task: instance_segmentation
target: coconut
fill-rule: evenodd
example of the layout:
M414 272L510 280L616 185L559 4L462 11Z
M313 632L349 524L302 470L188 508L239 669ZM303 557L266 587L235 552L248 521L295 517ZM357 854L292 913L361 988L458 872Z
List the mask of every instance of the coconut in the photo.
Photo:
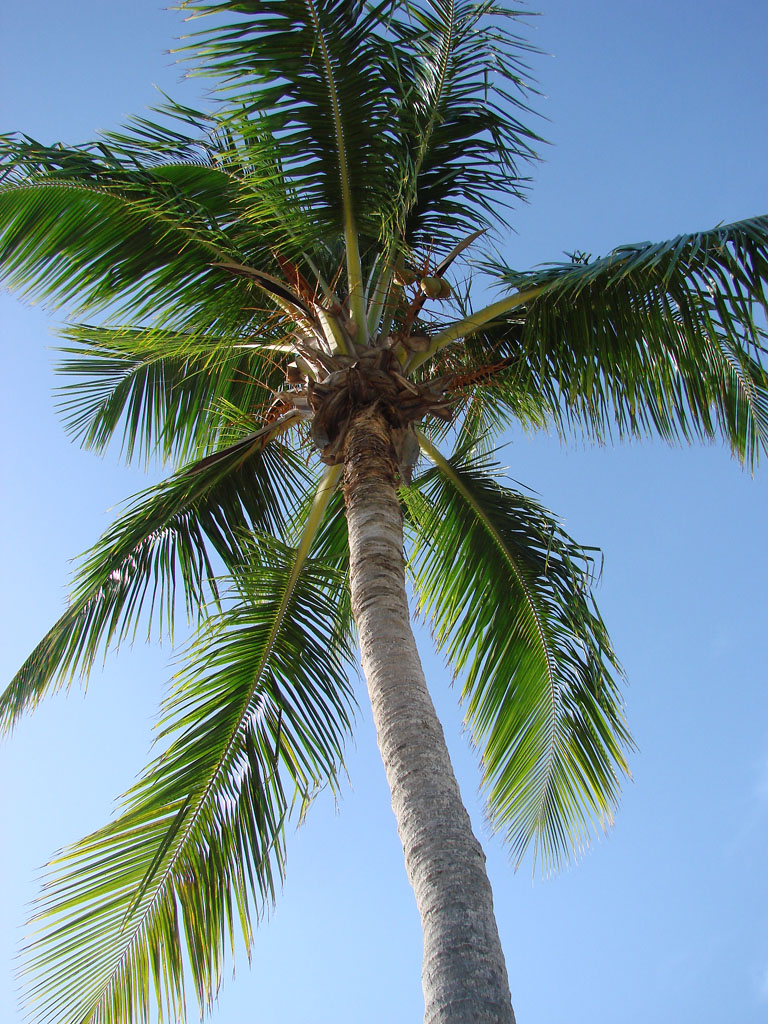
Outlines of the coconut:
M429 298L435 299L440 297L442 289L442 280L438 277L428 277L421 278L420 285L421 291Z
M409 264L405 262L404 256L400 255L395 258L393 269L393 276L395 283L404 286L410 286L417 282L419 276Z
M394 280L396 284L403 286L409 286L414 284L417 280L418 276L411 268L404 266L398 266L394 272Z

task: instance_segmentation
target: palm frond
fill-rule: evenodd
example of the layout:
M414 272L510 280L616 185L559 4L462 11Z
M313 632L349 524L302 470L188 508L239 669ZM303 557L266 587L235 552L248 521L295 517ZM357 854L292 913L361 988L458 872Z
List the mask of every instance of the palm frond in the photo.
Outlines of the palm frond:
M216 324L224 311L216 308L224 284L232 290L231 281L220 271L211 271L209 263L232 255L200 232L168 217L144 200L116 194L99 185L70 181L44 181L7 184L0 189L0 267L12 287L33 298L45 298L53 306L65 302L74 304L78 313L102 310L122 300L118 313L138 319L153 313L166 322L182 319L184 326L194 321L204 297L216 311L204 319ZM246 305L247 290L241 285L240 305Z
M138 495L123 514L84 557L75 579L68 609L28 657L0 699L0 726L9 730L26 710L35 707L47 693L56 691L78 672L86 677L99 653L135 635L143 620L149 632L167 630L172 636L177 606L183 602L188 618L197 619L207 601L219 599L216 577L220 563L233 574L246 564L253 551L248 538L253 530L285 536L306 475L303 465L289 449L274 443L264 449L263 438L256 438L252 443L193 473L188 469Z
M120 132L105 132L93 148L144 169L149 168L168 174L166 167L190 163L207 165L228 179L220 191L232 200L234 208L230 217L218 217L216 221L249 257L249 266L270 270L266 253L278 253L303 267L305 273L320 283L319 265L323 264L328 278L332 277L339 254L330 258L329 234L332 240L337 232L320 231L317 215L310 202L305 202L300 189L284 166L285 136L262 110L251 110L249 105L212 113L195 110L165 97L166 102L152 109L155 119L133 117Z
M524 13L473 0L434 0L400 4L334 0L272 0L268 3L209 0L189 0L181 5L196 18L213 14L212 26L192 33L185 47L201 74L216 76L221 118L246 114L257 152L278 154L269 174L269 160L258 159L266 180L298 199L298 207L313 210L315 237L341 231L353 223L363 238L409 245L440 246L482 224L503 195L519 195L523 184L519 165L534 158L535 132L524 123L533 89L527 59L535 49L513 30ZM355 247L355 232L346 232L346 244Z
M239 331L254 319L249 284L233 279L212 264L231 260L274 269L269 240L254 224L238 217L239 179L220 167L193 163L137 166L136 158L98 142L77 147L45 146L25 137L0 137L0 268L13 288L55 306L65 303L78 314L108 309L113 319L138 322L145 318L179 329Z
M194 16L213 15L212 24L192 34L186 47L201 73L218 78L217 93L224 101L224 109L246 113L257 145L279 139L277 176L296 194L301 205L311 209L317 233L343 234L346 246L352 307L358 323L362 323L362 285L357 231L376 234L379 225L370 216L379 210L383 196L386 140L390 133L388 89L382 56L383 36L386 24L381 12L388 4L372 7L360 0L252 0L190 1L180 5Z
M554 418L563 429L577 428L598 439L655 433L668 440L724 437L741 460L751 465L768 445L768 380L764 329L760 323L767 307L768 263L768 217L758 217L699 233L684 235L665 242L622 246L601 259L584 258L522 274L497 265L492 268L500 281L532 296L510 321L489 326L485 331L488 351L514 359L530 390L546 397Z
M463 452L446 461L423 436L421 445L436 465L402 493L417 532L411 565L421 610L431 619L438 644L464 679L462 696L473 741L480 752L489 817L495 829L502 831L518 864L531 843L536 857L548 871L582 850L589 841L592 823L607 828L618 800L620 775L628 773L625 751L630 744L617 687L618 662L589 591L593 570L593 552L575 544L546 510L529 498L502 485L488 459L471 461Z
M292 807L302 813L317 789L335 781L354 707L343 664L350 651L335 631L336 591L342 583L335 571L266 536L256 538L248 572L240 576L234 602L203 624L164 708L160 743L168 744L126 796L119 818L58 856L32 921L42 931L24 954L32 1021L62 1024L123 1024L125 1020L185 1019L185 960L202 1014L215 999L238 930L250 948L253 915L272 902L285 865L284 829Z
M68 324L59 333L71 345L58 349L63 354L55 369L69 381L58 389L59 407L69 432L87 448L102 452L117 435L128 461L159 454L163 459L187 460L199 456L230 440L232 424L250 420L251 427L259 420L286 379L274 352L262 345L270 340L267 324L256 339L232 340L231 336L169 331L156 328L137 329ZM283 336L273 327L271 341Z
M535 91L527 60L537 50L514 31L514 25L528 13L477 0L429 0L407 4L408 17L393 22L396 37L390 60L399 80L395 88L398 104L396 112L400 160L395 181L397 232L409 245L447 244L466 231L488 223L487 215L498 221L499 204L506 197L521 197L526 184L521 165L536 159L533 147L541 138L521 119L533 116L528 101Z
M278 251L291 260L304 263L308 273L317 271L307 252L325 251L311 208L302 203L288 176L283 172L281 139L275 138L267 119L257 114L251 118L241 111L228 110L224 117L190 108L166 97L165 102L152 110L154 119L132 117L121 131L104 133L94 147L99 153L106 152L111 158L145 169L150 167L165 176L179 164L205 165L227 179L219 184L219 204L223 196L230 197L236 208L228 218L218 214L215 224L237 238L240 250L249 254L249 265L268 269L263 262L267 250ZM211 184L216 182L215 175L208 175Z
M498 345L493 333L468 334L462 344L444 347L423 369L429 370L427 376L443 377L450 381L450 393L454 401L455 421L464 443L472 442L486 447L495 445L500 434L514 422L530 432L542 428L552 421L554 413L551 397L538 388L525 360L519 353L511 354L512 345Z

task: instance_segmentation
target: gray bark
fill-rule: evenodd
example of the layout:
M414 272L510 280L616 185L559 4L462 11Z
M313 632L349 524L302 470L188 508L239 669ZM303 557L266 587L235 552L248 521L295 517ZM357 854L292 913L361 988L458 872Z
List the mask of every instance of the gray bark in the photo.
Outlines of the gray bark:
M497 929L483 851L474 835L459 793L442 730L427 689L411 626L404 579L402 518L395 488L396 461L390 426L376 406L358 412L346 438L344 487L349 531L352 607L359 634L363 666L406 865L422 921L424 937L423 982L426 1024L514 1024L506 970Z

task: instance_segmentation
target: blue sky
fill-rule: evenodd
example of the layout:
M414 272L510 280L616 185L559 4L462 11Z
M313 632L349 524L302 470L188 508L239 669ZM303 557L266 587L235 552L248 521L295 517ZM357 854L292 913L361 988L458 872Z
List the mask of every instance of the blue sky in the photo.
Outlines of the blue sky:
M456 690L422 634L425 664L468 804L486 848L518 1024L763 1023L768 1015L768 948L765 852L768 835L768 771L766 470L751 478L720 447L672 449L655 442L601 449L513 435L502 456L512 476L533 488L579 542L602 546L606 563L597 598L628 674L627 713L639 747L615 829L578 864L551 881L532 880L529 864L515 874L483 823L473 756L460 730ZM548 145L527 207L515 211L504 250L512 266L526 267L578 248L598 255L619 243L663 238L768 211L766 138L768 9L753 2L559 3L531 22L530 38L549 54L535 59ZM360 728L348 761L350 783L338 805L322 796L290 844L286 888L257 937L251 969L241 956L235 981L225 984L213 1020L235 1024L380 1024L421 1019L420 933L362 690ZM171 671L167 646L124 650L94 677L85 700L78 689L48 702L0 747L4 833L0 914L0 1020L17 1023L12 961L39 866L59 847L101 824L147 758L153 714ZM51 317L0 294L4 364L1 401L3 504L2 677L7 680L63 607L71 558L88 546L109 523L120 500L143 486L146 477L120 465L117 453L99 459L70 445L52 408ZM154 101L152 82L182 98L196 98L196 83L182 83L167 51L181 21L147 0L124 6L81 0L76 6L43 1L6 7L0 16L4 52L0 84L0 131L20 129L45 141L83 141Z

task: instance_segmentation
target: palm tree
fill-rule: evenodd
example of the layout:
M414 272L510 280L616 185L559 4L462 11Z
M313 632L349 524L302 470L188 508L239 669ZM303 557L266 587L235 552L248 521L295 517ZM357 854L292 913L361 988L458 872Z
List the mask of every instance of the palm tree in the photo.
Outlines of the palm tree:
M161 749L112 823L65 853L38 907L48 926L32 955L36 1020L148 1020L152 992L171 1016L182 1005L185 962L203 1007L213 998L237 921L249 942L253 907L271 899L283 869L285 820L338 777L353 712L348 676L354 620L409 872L425 926L424 985L428 1020L513 1020L481 851L464 812L413 644L403 576L403 522L413 584L441 648L463 676L467 721L481 754L490 817L518 860L531 843L547 869L586 844L591 824L609 823L629 742L617 690L618 663L588 590L593 561L538 504L500 482L489 450L494 436L511 421L603 438L657 433L672 440L724 435L739 458L752 463L766 438L766 382L753 306L765 298L767 218L521 274L485 254L484 269L503 297L476 310L454 276L503 198L516 195L536 137L521 121L531 89L511 14L474 3L399 7L275 2L189 4L194 13L216 15L190 48L222 84L214 115L167 103L158 122L142 119L88 147L46 147L24 137L5 140L0 208L2 266L12 284L103 320L66 327L69 420L74 433L96 451L121 434L129 458L158 453L181 466L166 482L140 495L83 560L69 607L26 662L2 699L5 726L145 621L172 629L178 601L199 623L164 713Z

